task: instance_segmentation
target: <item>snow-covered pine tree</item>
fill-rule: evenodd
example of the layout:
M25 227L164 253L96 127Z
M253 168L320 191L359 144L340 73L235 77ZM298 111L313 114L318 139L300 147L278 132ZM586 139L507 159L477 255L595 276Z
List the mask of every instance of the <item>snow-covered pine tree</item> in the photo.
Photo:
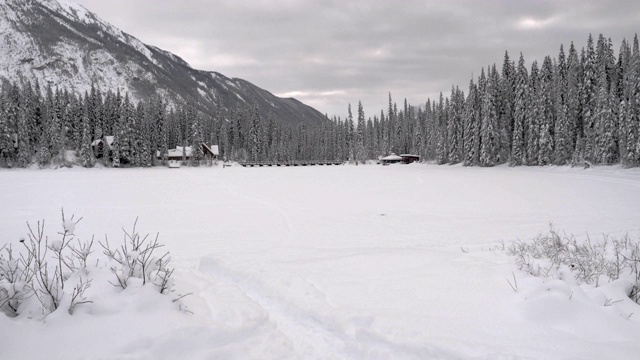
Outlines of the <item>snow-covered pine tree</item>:
M40 86L37 79L33 87L29 81L22 85L24 86L23 92L24 92L22 105L24 109L26 130L28 134L27 137L31 153L27 165L33 161L33 156L37 151L37 147L40 142L40 138L43 130L43 105Z
M553 92L553 65L550 57L546 55L540 73L540 79L539 84L540 88L539 99L539 110L538 114L540 135L539 140L538 165L550 165L553 161L553 138L552 133L554 121Z
M146 131L145 126L145 113L144 102L140 101L135 107L133 115L134 120L131 127L132 132L131 141L133 155L132 158L132 166L139 167L144 166L144 160L147 154L148 149L144 140Z
M62 120L63 115L59 108L59 103L58 90L54 96L53 90L49 86L47 91L46 110L49 125L50 143L50 151L52 159L56 164L60 164L64 162L65 144L64 135L64 131L62 127L63 119Z
M107 136L111 136L113 133L113 125L115 120L114 111L115 113L114 105L116 101L115 98L115 94L110 91L104 95L104 99L102 109L102 117L101 128L103 137Z
M447 110L446 136L445 142L448 144L447 151L447 163L452 164L460 162L459 153L461 141L458 136L462 134L458 130L458 115L456 105L456 97L455 86L451 87L450 101Z
M204 138L202 120L201 116L197 112L193 103L188 103L186 110L186 123L189 128L189 133L187 138L190 139L191 152L190 165L195 166L199 166L204 157L202 144L204 143ZM257 125L252 122L251 133L252 146L251 151L252 159L257 161L260 150L259 123L260 120L258 111L257 105L254 109L254 116L258 116L257 120L252 119L252 121L258 121L257 128L253 128Z
M477 147L479 143L479 136L478 131L479 131L477 114L476 110L478 101L477 88L472 78L470 81L468 95L465 103L463 123L464 129L463 136L464 158L463 162L465 166L472 166L476 164L478 160L477 151Z
M167 129L166 112L165 105L161 98L157 97L154 102L154 105L151 112L155 115L152 120L154 124L154 137L153 154L154 158L159 151L160 156L160 162L163 166L167 164L168 145L167 140Z
M348 113L347 118L345 124L345 148L347 152L347 160L351 162L354 160L355 155L354 146L355 148L354 139L354 131L355 133L354 125L353 116L350 103L348 105Z
M384 110L380 109L380 134L379 155L385 155L390 153L390 144L388 130L388 122L384 114Z
M630 115L629 120L629 137L627 140L627 149L631 154L629 157L636 166L640 163L640 51L638 43L639 43L637 33L634 37L632 51L631 70L630 70L632 78L631 85L633 90L630 95L629 104L629 109Z
M488 71L488 76L484 93L482 107L481 132L480 165L486 167L490 167L496 165L498 157L499 143L498 120L498 98L499 76L494 65Z
M125 164L130 164L133 158L133 151L131 143L132 123L133 125L134 111L133 106L129 99L128 92L122 101L118 119L114 136L113 150L114 154L114 167L118 167Z
M151 100L145 102L144 110L144 127L143 140L145 148L145 155L142 161L142 166L149 167L154 165L156 158L158 147L158 142L159 134L162 130L162 126L158 127L156 119L157 115L157 107L161 105L152 98Z
M90 126L90 130L92 133L92 138L96 139L100 139L107 134L104 133L104 124L103 126L104 118L104 111L103 106L102 95L100 89L95 87L95 83L92 83L91 90L89 94L88 103L87 105L88 109L88 117Z
M447 132L449 147L448 151L449 151L448 159L450 164L455 164L463 161L464 157L463 135L464 135L463 121L464 103L464 93L457 87L452 87L448 126Z
M310 158L308 155L308 136L306 126L303 122L297 126L298 133L296 145L297 145L296 154L296 160L305 160Z
M224 150L224 155L226 160L229 160L233 158L236 147L237 135L237 130L235 127L235 119L236 113L235 111L231 113L231 118L226 120L227 138L227 144Z
M567 123L567 132L568 136L567 151L570 157L575 148L578 134L581 130L579 126L581 122L582 113L580 95L581 82L582 76L581 77L580 59L573 43L573 41L570 46L567 61L567 85L565 101L567 107L566 111Z
M499 120L498 124L500 140L498 155L498 163L506 163L510 158L510 154L512 147L512 142L514 122L515 100L515 75L516 69L513 61L511 61L507 51L505 51L500 79L499 94Z
M140 140L141 133L140 125L140 121L138 121L138 113L141 112L141 108L137 106L127 97L124 107L124 113L125 117L123 120L127 130L127 142L122 144L123 146L120 156L126 158L131 166L139 166L140 162L140 148L138 143ZM128 156L123 156L126 152Z
M386 131L389 145L387 153L390 153L396 151L396 138L394 134L396 127L396 119L393 108L393 104L391 94L389 91L388 96L387 122Z
M434 110L433 102L429 97L425 104L424 117L423 150L422 159L426 161L427 160L432 160L435 158L434 129L434 115L433 108Z
M628 150L627 145L629 141L629 136L631 132L629 128L630 108L628 105L628 99L623 98L620 102L618 106L618 115L619 131L620 137L619 146L620 160L622 165L627 166L633 166L633 161L630 161L631 155ZM635 150L633 147L631 151Z
M615 62L615 57L613 49L613 45L611 39L606 39L603 34L599 34L596 49L596 53L595 68L597 72L596 81L600 82L600 70L602 67L605 74L604 82L606 83L606 89L609 93L612 87L617 87L616 80L617 82L617 68ZM600 90L596 90L597 93Z
M422 159L424 159L424 143L425 145L424 137L425 113L422 109L418 109L418 113L416 117L414 145L414 148L417 155L421 156Z
M18 135L19 101L20 96L16 84L3 84L2 87L4 96L0 95L0 155L4 160L5 164L9 167L13 166L15 162L16 150Z
M249 132L248 125L250 125L250 121L245 121L245 118L243 112L240 108L236 108L235 113L234 119L235 145L235 157L239 159L246 159L246 148L249 141ZM250 116L246 118L250 119Z
M568 107L566 102L568 91L567 66L566 59L563 46L561 45L557 63L555 67L555 92L554 111L555 115L554 136L554 164L559 165L564 165L569 162L571 155L570 143L571 141L569 130L567 111Z
M403 121L402 131L404 146L402 153L415 153L414 145L415 143L414 136L415 138L415 114L412 106L405 97L404 102L404 108L402 117Z
M0 165L6 165L7 159L11 157L14 149L9 125L8 104L6 93L7 95L6 89L1 84L0 87L2 90L0 93L0 158L4 163L0 162Z
M626 53L627 60L623 69L623 80L624 84L623 95L623 99L619 113L620 121L621 141L621 160L624 165L629 166L637 166L640 162L640 112L640 51L638 43L638 38L636 33L633 42L632 49L625 52L621 51L621 56Z
M249 137L249 153L252 161L256 161L261 160L260 155L262 151L262 131L261 120L260 116L259 109L256 104L253 109L250 120Z
M365 159L374 159L377 152L376 149L378 145L377 129L378 121L377 117L375 114L373 118L369 117L366 122L365 151Z
M365 159L375 159L382 151L382 137L383 135L380 120L377 114L372 117L374 118L369 117L365 122L366 126L365 136L364 140L365 148Z
M277 126L275 116L273 113L270 113L268 117L267 126L265 133L265 152L267 156L266 158L273 161L277 160L277 135ZM327 152L326 146L324 146L323 152Z
M440 93L439 100L436 110L435 114L436 122L436 159L439 164L443 164L447 163L448 159L447 138L446 132L447 126L447 106L445 106L445 101L442 93Z
M596 153L596 163L605 164L611 164L617 161L617 147L615 143L615 124L616 116L613 110L613 94L607 90L607 75L605 66L601 66L599 73L598 89L596 101L595 114L596 145L595 149Z
M538 165L539 143L540 129L538 121L540 117L540 102L539 73L537 61L533 60L531 67L531 70L529 75L528 94L528 103L526 107L527 111L525 126L526 165Z
M82 130L82 138L80 152L80 156L81 166L89 168L95 166L95 159L92 147L91 145L92 141L92 135L91 126L89 122L89 118L88 113L87 104L86 101L83 107Z
M586 51L584 53L583 62L583 66L582 99L582 127L584 135L584 154L585 160L593 162L595 159L595 139L596 137L594 124L595 112L597 76L596 71L596 56L594 47L593 36L589 34Z
M218 144L219 144L219 155L221 160L227 160L228 156L228 152L230 148L229 133L229 129L230 123L226 117L222 117L218 123L220 136Z
M82 122L83 106L82 97L79 99L74 96L69 94L69 111L65 118L67 126L67 131L68 137L70 144L70 148L76 151L80 150L82 135Z
M631 50L625 38L624 40L623 38L619 52L618 61L616 65L618 78L617 77L616 96L617 116L618 132L618 141L620 161L624 166L627 156L626 144L628 135L626 126L627 106L626 106L629 100L628 87L628 75L630 67L631 54Z
M30 93L26 92L18 109L17 126L17 166L22 167L26 167L32 162L33 148L30 138L30 131L34 131L32 124L33 117L32 108L34 99L30 97Z
M52 138L51 127L52 118L49 106L45 106L42 118L42 122L40 127L41 131L39 138L39 142L37 146L36 156L37 162L39 166L44 167L50 164L52 158L51 149L51 142Z
M403 135L403 118L399 112L397 108L397 104L394 102L393 107L394 118L396 119L395 123L396 127L393 135L395 139L397 153L403 153L406 146L405 141Z
M356 131L355 146L355 161L356 165L359 163L366 163L365 154L365 129L365 117L363 107L360 100L358 103L358 115Z
M511 152L510 165L515 166L520 166L526 162L525 135L525 125L528 121L527 117L528 113L527 109L528 99L528 73L525 64L523 55L521 52L517 67L515 77L514 110L514 122L512 140L512 148Z

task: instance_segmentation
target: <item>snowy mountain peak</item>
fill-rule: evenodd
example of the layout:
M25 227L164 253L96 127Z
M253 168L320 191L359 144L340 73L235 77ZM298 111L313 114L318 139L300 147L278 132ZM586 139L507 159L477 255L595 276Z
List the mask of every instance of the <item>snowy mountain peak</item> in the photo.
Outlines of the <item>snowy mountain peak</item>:
M193 101L204 110L214 110L217 102L227 109L257 105L266 118L270 112L283 122L303 122L314 123L324 121L324 116L315 110L292 99L282 99L243 80L243 86L237 86L238 79L229 79L220 73L212 78L211 73L194 69L180 57L167 51L146 44L105 21L84 7L67 0L0 0L0 79L19 84L27 80L66 89L81 94L95 86L103 92L120 90L135 101L153 96L161 96L170 104Z

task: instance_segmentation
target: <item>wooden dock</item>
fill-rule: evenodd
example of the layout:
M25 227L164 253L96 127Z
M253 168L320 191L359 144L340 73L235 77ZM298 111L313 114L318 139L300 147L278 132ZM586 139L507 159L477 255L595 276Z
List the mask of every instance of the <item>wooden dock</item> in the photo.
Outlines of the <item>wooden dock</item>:
M240 165L244 167L278 167L301 166L322 166L341 165L345 162L338 161L320 160L313 160L305 161L302 160L298 161L253 161L239 162Z

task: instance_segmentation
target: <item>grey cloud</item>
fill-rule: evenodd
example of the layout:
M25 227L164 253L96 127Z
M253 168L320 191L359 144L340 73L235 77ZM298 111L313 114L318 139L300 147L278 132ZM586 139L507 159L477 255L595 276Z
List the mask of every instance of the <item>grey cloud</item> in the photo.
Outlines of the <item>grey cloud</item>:
M481 68L494 63L500 66L506 49L514 61L522 51L528 63L536 59L540 61L546 55L556 56L561 43L567 47L572 40L578 48L583 46L589 33L603 33L618 46L623 37L632 38L640 15L640 1L550 1L530 0L452 1L384 0L370 1L308 0L249 1L227 0L211 1L199 0L171 1L143 0L76 0L108 21L146 42L176 53L197 68L218 71L228 76L243 78L276 94L298 94L298 98L326 113L345 116L347 104L362 101L367 115L374 115L386 107L388 90L399 104L405 96L414 104L423 104L428 97L437 98L440 91L448 95L453 84L466 91L471 75L478 76Z

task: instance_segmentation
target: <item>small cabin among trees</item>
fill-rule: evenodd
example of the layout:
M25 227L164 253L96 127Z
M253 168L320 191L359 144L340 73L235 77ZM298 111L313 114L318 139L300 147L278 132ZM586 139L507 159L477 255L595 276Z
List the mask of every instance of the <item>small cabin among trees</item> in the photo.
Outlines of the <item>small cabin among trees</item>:
M205 158L208 158L208 155L211 159L215 160L218 159L219 155L219 146L217 145L213 145L209 146L203 143L203 151Z
M420 156L411 154L402 154L398 156L398 155L392 153L391 155L384 157L380 159L380 163L383 165L387 165L396 163L409 164L414 162L418 162L420 160Z
M188 146L184 147L178 146L174 149L168 150L166 159L169 161L190 161L193 155L194 150L192 146ZM203 159L208 160L213 160L218 159L219 154L219 150L218 145L212 145L210 146L204 143L200 146L202 146ZM157 155L158 159L162 159L162 154L158 150Z
M400 156L402 159L402 163L407 164L409 164L415 162L419 162L420 160L420 156L411 154L401 154Z
M380 159L380 163L383 165L387 165L397 163L401 163L403 159L399 156L393 153L392 154L387 156Z
M102 158L106 155L110 160L112 157L112 150L114 140L114 136L106 136L101 139L94 140L91 144L95 158L97 159Z

